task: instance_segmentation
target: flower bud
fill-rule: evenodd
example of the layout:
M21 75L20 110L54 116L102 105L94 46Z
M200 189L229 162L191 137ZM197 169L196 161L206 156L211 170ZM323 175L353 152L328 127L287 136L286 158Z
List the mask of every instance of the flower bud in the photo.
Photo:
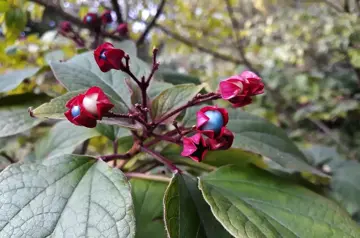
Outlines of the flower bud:
M104 115L114 106L110 101L103 91L98 87L95 86L90 88L83 94L79 94L78 96L74 97L67 102L66 106L69 110L64 113L69 121L76 125L80 125L91 128L95 127L97 123L97 120L101 120Z
M95 60L99 67L102 72L107 72L112 69L116 69L118 70L124 68L123 62L122 61L125 55L125 53L123 50L114 48L114 46L110 43L106 42L99 46L94 52L94 54Z
M254 73L250 71L245 71L239 75L233 76L227 79L221 81L219 85L219 90L221 95L223 99L228 100L235 107L241 107L250 104L252 101L251 95L252 96L264 93L264 85L261 81L261 78Z

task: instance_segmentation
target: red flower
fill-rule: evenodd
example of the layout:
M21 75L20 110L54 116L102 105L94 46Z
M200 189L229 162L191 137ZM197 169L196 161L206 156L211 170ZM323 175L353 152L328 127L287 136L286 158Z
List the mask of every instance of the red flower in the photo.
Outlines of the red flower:
M205 106L198 111L196 115L197 115L197 124L196 126L199 131L211 138L223 136L222 135L226 125L228 122L228 114L227 110L223 108L219 108L216 106Z
M99 18L98 18L97 14L93 13L88 13L84 16L83 21L84 23L90 25L98 24L98 22Z
M245 71L239 75L233 76L220 82L220 93L223 99L227 100L232 103L234 107L239 107L244 106L250 104L252 101L251 95L252 96L264 93L264 85L261 81L261 78L254 73L249 71Z
M113 21L112 17L111 12L112 11L108 10L106 11L101 15L101 19L104 24L107 24L112 22Z
M124 59L125 53L123 50L114 48L114 46L110 43L106 42L99 46L94 52L94 54L95 60L99 67L102 72L106 72L112 69L116 69L118 70L124 68L124 66L122 61L123 57Z
M101 120L104 115L114 106L110 101L103 91L98 87L95 86L90 88L83 94L79 94L78 96L74 97L67 102L66 106L69 110L64 113L69 121L76 125L80 125L91 128L95 127L97 123L97 120Z
M68 21L64 21L62 22L61 22L59 26L59 30L60 34L65 35L68 33L72 32L73 30L71 23Z
M187 156L194 160L198 162L201 162L208 151L208 147L205 140L199 132L191 137L184 137L183 140L183 150L181 154L183 156Z
M124 36L128 34L128 25L125 23L121 23L123 24L119 24L116 30L116 32L117 32L122 36Z
M226 128L225 128L223 132L222 136L215 139L208 139L207 143L208 143L211 150L225 150L229 149L232 145L234 138L234 136L232 132Z

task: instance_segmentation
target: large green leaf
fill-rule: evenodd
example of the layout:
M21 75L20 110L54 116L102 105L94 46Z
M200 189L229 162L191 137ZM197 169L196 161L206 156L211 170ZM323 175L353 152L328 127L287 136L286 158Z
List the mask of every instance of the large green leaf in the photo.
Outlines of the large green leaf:
M330 184L331 188L330 195L339 202L351 213L359 212L360 210L360 163L356 161L343 161L339 167L334 169L332 179Z
M165 114L176 108L178 108L184 105L200 92L203 87L202 85L196 86L193 84L184 84L182 85L178 85L167 89L160 94L153 100L152 104L152 108L151 112L154 119L158 119Z
M61 121L54 126L45 137L41 138L41 140L36 143L35 148L35 154L37 159L43 159L57 155L64 154L69 154L73 152L77 146L87 139L100 135L98 131L94 129L84 127L76 126L67 121Z
M163 210L162 201L167 184L163 182L153 181L138 179L130 179L131 184L133 199L135 209L136 227L136 237L139 238L149 238L147 237L165 238L166 234L164 225L163 220Z
M40 69L36 67L37 68L26 68L22 70L18 70L3 74L4 75L0 75L0 92L4 92L9 91L17 87L23 80L32 76Z
M265 171L252 167L248 167L242 168L234 166L225 166L199 179L199 185L205 199L209 204L213 213L216 217L229 232L236 237L322 237L326 238L331 237L360 237L360 229L347 213L340 208L337 204L309 190L302 187L285 181Z
M42 120L30 117L29 113L27 108L11 108L7 109L4 109L0 110L0 137L4 137L17 134L26 131L39 124Z
M197 183L196 179L186 175L175 174L166 191L164 198L165 222L168 234L168 236L172 238L193 237L211 237L215 238L228 237L232 237L221 225L212 214L209 207L203 199L199 190L197 187Z
M36 163L22 163L11 165L0 174L0 212L1 216L0 227L0 237L89 237L118 237L129 238L135 236L135 220L129 184L120 170L111 168L103 161L84 156L67 155L53 158Z
M279 128L264 119L254 116L241 110L229 109L229 121L228 128L235 133L235 138L233 147L237 147L246 150L254 152L270 158L283 167L290 170L294 171L308 172L324 176L322 173L309 165L305 156L287 136L286 133Z

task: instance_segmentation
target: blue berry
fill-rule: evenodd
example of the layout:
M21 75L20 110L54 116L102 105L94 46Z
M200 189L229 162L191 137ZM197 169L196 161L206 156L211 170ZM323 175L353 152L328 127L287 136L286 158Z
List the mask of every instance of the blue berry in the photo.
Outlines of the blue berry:
M201 129L204 130L212 130L216 132L216 133L220 132L221 128L223 127L224 121L222 114L218 111L206 111L204 114L210 119L203 125Z
M71 115L74 117L76 117L80 115L80 107L79 106L75 106L73 107L72 107L71 111Z
M105 60L106 59L105 50L103 50L100 55L100 58Z
M90 16L86 16L86 20L89 24L92 20L92 17Z

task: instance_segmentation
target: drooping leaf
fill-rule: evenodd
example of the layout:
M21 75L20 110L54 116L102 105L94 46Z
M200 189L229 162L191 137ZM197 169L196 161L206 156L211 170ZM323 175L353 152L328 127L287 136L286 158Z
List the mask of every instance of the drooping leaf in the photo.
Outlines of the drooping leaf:
M175 174L165 193L164 200L165 222L169 238L194 237L207 237L211 238L232 237L221 225L212 214L209 207L203 199L199 190L197 187L197 183L196 179L186 175Z
M54 157L37 163L22 163L11 165L0 174L0 214L2 214L0 224L0 237L21 237L25 236L34 237L65 237L94 236L117 237L130 238L135 236L135 220L129 184L120 170L111 168L105 163L90 157L71 155Z
M229 109L229 124L226 126L235 134L235 138L233 146L239 148L266 156L273 160L285 168L294 171L308 172L322 176L326 176L309 165L306 157L287 136L286 133L279 128L263 119L252 115L241 110Z
M163 206L162 201L167 184L163 182L153 181L138 179L131 179L130 181L132 189L132 193L135 211L136 225L137 230L136 233L136 238L146 238L148 237L165 238L166 234L163 219Z
M171 88L167 89L160 94L153 100L152 104L152 108L151 112L154 119L159 119L160 117L174 109L178 108L184 105L200 92L203 86L196 86L192 84L184 84L182 85L178 85Z
M32 128L39 124L39 123L43 120L30 117L29 113L27 108L7 108L9 109L4 109L0 110L0 137L4 137L17 134L23 132Z
M211 207L213 214L232 235L236 237L353 237L360 237L360 229L347 213L341 209L338 205L322 196L302 187L283 180L265 171L252 167L225 166L199 179L199 186L205 199Z
M61 121L52 128L47 135L37 142L35 146L35 155L38 160L48 158L57 155L65 154L69 154L73 152L77 146L87 139L100 135L98 131L95 129L78 126L76 126L67 121Z
M44 94L24 93L22 94L16 94L10 95L3 97L0 98L0 109L5 109L10 107L15 108L23 108L36 105L39 105L51 99L48 95Z
M17 87L23 80L32 76L41 68L26 68L22 70L18 70L3 74L4 75L0 75L0 90L1 94L3 92L9 91Z
M341 156L337 153L336 148L332 147L328 147L319 145L312 145L311 148L304 150L304 154L308 156L310 159L310 163L316 166L320 165L324 163L333 159L337 159Z

